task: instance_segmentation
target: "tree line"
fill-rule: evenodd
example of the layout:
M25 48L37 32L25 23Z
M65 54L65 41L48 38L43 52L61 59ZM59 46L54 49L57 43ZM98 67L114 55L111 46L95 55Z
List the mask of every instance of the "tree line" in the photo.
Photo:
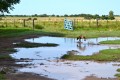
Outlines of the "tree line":
M86 19L96 19L109 20L107 19L114 20L115 18L115 16L113 11L110 11L108 15L103 15L101 16L97 14L94 15L90 14L76 14L66 15L68 14L62 15L56 15L52 14L52 15L43 14L37 15L39 14L29 15L4 15L4 11L5 12L9 13L9 10L13 10L15 8L13 6L16 4L20 3L20 0L0 0L0 14L1 12L0 17L2 16L6 16L17 17L84 17Z
M52 15L43 14L37 15L39 14L29 15L4 15L4 16L17 17L83 17L85 19L96 19L109 20L114 20L115 18L115 16L120 16L120 15L114 15L114 12L112 11L110 11L108 15L103 15L101 16L97 14L94 15L90 14L78 14L66 15L68 14L62 15L56 15L52 14Z

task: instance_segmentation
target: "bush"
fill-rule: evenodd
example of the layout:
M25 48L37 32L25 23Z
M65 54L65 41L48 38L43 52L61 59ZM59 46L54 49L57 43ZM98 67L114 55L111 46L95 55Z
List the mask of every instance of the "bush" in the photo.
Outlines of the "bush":
M37 18L33 18L33 20L37 20Z
M5 26L4 25L0 25L0 28L5 28Z
M41 25L35 25L35 29L43 29L45 28Z
M1 21L3 19L1 18L0 18Z

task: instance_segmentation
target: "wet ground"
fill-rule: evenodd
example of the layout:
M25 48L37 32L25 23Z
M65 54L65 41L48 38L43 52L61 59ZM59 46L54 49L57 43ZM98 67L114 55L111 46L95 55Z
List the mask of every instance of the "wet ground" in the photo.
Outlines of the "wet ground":
M11 60L7 59L0 59L0 71L4 68L8 71L4 71L6 72L5 76L6 80L51 80L51 79L40 75L34 74L29 72L29 73L20 72L20 73L16 71L20 68L25 67L27 67L25 66L30 64L15 64L18 62L26 62L24 61L19 60L15 61L17 60L13 60L9 59ZM20 42L24 42L24 39L36 37L38 37L38 35L24 35L26 36L11 38L0 38L0 55L5 55L3 54L7 55L11 54L14 52L6 51L6 49L16 48L15 47L13 44L14 43Z
M116 71L120 66L120 62L103 62L85 61L71 61L61 60L60 57L65 54L69 51L75 51L77 55L91 55L95 53L97 53L101 50L106 49L116 48L120 48L120 45L99 45L100 40L101 41L110 40L115 40L120 39L120 38L116 37L112 38L113 37L97 38L87 39L87 41L82 40L83 43L79 43L76 39L72 38L53 37L41 37L37 38L25 39L25 41L36 43L55 43L60 45L56 47L45 47L27 48L14 48L18 50L19 51L11 55L11 56L17 59L22 59L20 58L27 59L32 59L32 61L28 62L17 62L17 64L31 64L33 65L21 68L20 68L18 72L30 72L38 74L41 74L46 77L55 79L60 80L83 80L83 79L87 80L91 80L89 76L93 76L92 79L104 80L108 80L111 78L112 80L116 80L116 78L114 75L118 72Z

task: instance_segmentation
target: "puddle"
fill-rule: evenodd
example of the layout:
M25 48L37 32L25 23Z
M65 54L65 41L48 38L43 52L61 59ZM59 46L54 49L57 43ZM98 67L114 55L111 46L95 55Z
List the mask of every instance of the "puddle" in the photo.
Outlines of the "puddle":
M20 71L25 72L33 72L39 74L43 74L41 75L45 76L59 80L80 80L86 77L87 76L92 76L90 75L96 76L100 78L115 78L115 76L113 76L117 73L116 70L120 67L118 66L114 66L114 64L120 64L119 62L115 62L101 63L89 61L62 61L58 62L59 58L63 55L67 53L67 51L69 51L74 50L79 52L79 55L91 55L95 53L99 52L99 50L107 49L112 48L116 48L120 47L120 45L115 46L113 45L95 45L93 44L97 44L101 41L110 40L115 40L120 39L120 38L116 37L112 38L113 37L103 38L95 38L87 39L87 41L84 41L82 40L83 43L81 44L76 42L78 41L74 38L70 38L54 37L41 37L39 38L27 39L24 41L39 43L55 43L60 45L56 47L47 47L29 48L15 48L19 51L16 53L12 54L13 57L18 59L23 58L25 58L36 59L31 62L25 62L27 63L34 64L34 66L28 66L30 67L20 69Z

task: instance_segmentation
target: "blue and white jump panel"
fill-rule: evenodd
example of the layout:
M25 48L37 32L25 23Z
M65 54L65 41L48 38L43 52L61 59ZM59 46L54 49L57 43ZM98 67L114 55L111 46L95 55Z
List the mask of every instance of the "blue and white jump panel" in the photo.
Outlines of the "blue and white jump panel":
M64 19L64 29L71 30L73 30L73 21L72 20Z

